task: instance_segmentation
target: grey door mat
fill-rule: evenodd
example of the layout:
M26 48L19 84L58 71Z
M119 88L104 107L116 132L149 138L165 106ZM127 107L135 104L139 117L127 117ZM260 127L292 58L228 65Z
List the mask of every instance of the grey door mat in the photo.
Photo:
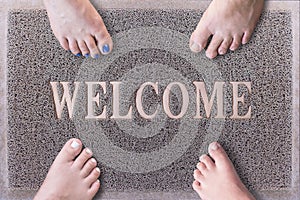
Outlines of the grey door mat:
M200 19L201 13L188 10L104 10L100 11L115 42L114 54L96 60L77 58L62 50L51 31L45 10L19 10L10 12L9 19L8 42L8 120L9 124L8 147L9 187L15 189L33 189L38 188L45 176L50 165L63 144L71 137L79 137L85 145L92 149L102 171L101 182L105 191L191 191L192 175L199 156L206 151L208 143L217 140L224 146L246 185L252 190L277 190L291 187L292 147L291 115L292 111L292 49L291 18L289 12L275 11L264 13L251 42L235 52L210 60L203 54L192 54L188 48L188 39ZM95 87L95 91L100 93L100 108L94 112L100 115L103 105L107 105L107 117L112 115L112 82L123 82L120 86L120 111L124 116L132 104L132 119L127 120L119 119L86 120L87 87L85 83L90 81L106 82L107 92L104 96L102 88ZM205 82L210 93L214 83L224 81L225 119L215 119L216 110L214 106L211 118L194 119L196 100L194 81ZM166 117L161 106L163 102L163 93L170 82L179 82L185 85L189 95L190 103L186 115L178 120ZM50 82L71 81L81 82L73 118L69 119L66 107L61 119L57 119ZM232 85L228 82L251 82L251 95L247 94L247 88L241 87L239 94L245 94L245 105L240 105L242 116L251 104L251 119L230 119L232 112ZM149 82L158 82L158 95L149 87L144 89L143 106L149 116L158 107L159 112L156 118L149 120L143 118L137 110L135 103L136 93L140 85ZM174 87L170 94L170 108L174 114L179 114L183 100L178 87Z

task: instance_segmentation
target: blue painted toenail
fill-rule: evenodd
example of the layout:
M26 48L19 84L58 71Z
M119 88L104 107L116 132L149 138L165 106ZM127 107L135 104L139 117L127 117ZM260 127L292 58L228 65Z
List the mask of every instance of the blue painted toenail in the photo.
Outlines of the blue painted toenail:
M85 58L88 58L90 55L89 54L85 54Z
M109 45L107 44L105 44L102 48L103 53L108 53L110 50Z
M97 54L93 57L96 59L97 59L101 56L98 54Z
M79 53L75 55L77 56L78 57L79 57L83 54Z

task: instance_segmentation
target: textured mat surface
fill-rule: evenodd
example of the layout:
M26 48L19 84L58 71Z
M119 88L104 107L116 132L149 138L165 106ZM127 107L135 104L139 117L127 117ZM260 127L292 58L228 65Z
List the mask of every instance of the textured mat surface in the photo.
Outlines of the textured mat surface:
M100 11L115 42L114 53L97 60L78 58L62 50L52 34L45 12L38 10L10 11L8 37L8 93L9 119L8 150L9 184L10 188L37 188L44 178L51 163L66 140L71 137L79 137L87 147L91 147L102 171L103 188L109 191L156 191L191 190L192 174L200 154L204 153L208 143L217 140L224 146L246 185L255 190L289 188L291 184L291 75L292 71L291 21L289 13L276 11L264 13L251 42L235 52L210 60L203 54L192 54L188 48L188 39L202 14L192 11L135 10L130 11L116 10ZM217 109L215 100L210 119L205 117L203 107L199 110L203 119L195 119L197 101L194 81L204 82L210 95L215 82L224 82L224 119L215 119ZM173 82L181 83L188 93L189 103L185 115L177 120L168 117L163 106L166 87ZM74 92L74 82L80 82L72 119L69 118L68 111L65 107L60 120L58 120L50 82L70 81L70 93ZM231 119L232 111L232 86L229 82L251 82L251 96L245 87L240 87L238 95L245 94L245 104L239 103L239 115L244 115L251 105L251 119ZM88 82L106 82L106 92L98 85L94 86L91 97L99 93L100 103L98 107L93 103L94 115L100 115L106 105L106 119L86 119L88 103ZM178 85L171 88L169 105L172 115L179 115L183 108L182 103L186 101ZM140 86L146 82L157 83L158 93L150 86L145 87L141 101L146 115L152 115L157 109L157 116L152 119L145 119L137 108L136 97ZM117 84L111 82L119 82L119 104L121 116L126 115L132 105L131 119L111 119L116 98ZM58 96L62 98L62 92L58 92ZM58 90L64 89L59 85Z

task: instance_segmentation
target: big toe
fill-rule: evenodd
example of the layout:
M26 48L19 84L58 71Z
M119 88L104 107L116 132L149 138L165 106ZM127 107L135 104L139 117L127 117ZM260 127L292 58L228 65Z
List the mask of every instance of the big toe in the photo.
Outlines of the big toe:
M220 165L231 165L231 162L227 155L225 151L219 143L215 142L214 142L210 144L208 150L209 150L209 154L214 160L217 166Z
M112 51L113 47L113 42L111 37L107 29L101 16L99 15L97 15L97 20L93 23L90 25L92 26L91 31L91 37L85 39L88 47L91 53L91 56L95 58L98 58L99 56L98 52L100 51L103 55L109 54Z
M107 55L108 54L112 51L113 47L113 42L111 37L106 28L105 26L100 33L99 31L96 35L95 33L95 40L96 38L98 48L103 55Z
M196 29L195 30L192 34L190 38L190 47L191 51L195 52L196 53L201 51L207 46L208 40L211 35L211 32L207 29L205 25L203 25L201 21L200 21Z
M80 140L78 139L73 138L68 141L61 150L56 158L56 161L65 162L69 162L74 160L76 156L78 156L81 151L82 147L82 144Z

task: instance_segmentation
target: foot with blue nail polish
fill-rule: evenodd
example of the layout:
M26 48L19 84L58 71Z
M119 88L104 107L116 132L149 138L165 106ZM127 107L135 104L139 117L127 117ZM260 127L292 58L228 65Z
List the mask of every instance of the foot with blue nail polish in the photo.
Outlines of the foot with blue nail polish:
M113 48L113 43L110 35L107 30L105 25L101 17L89 0L44 0L44 2L53 32L63 48L66 50L70 50L74 55L78 56L82 56L95 58L99 58L101 54L105 55L110 53Z
M255 200L255 199L242 182L239 177L232 163L228 157L224 150L219 143L214 142L209 145L209 150L208 148L209 155L203 155L200 157L200 161L197 165L197 168L194 172L194 177L193 188L197 193L201 199L208 200L217 200L221 199L230 200Z
M201 51L206 47L206 56L209 58L214 58L218 55L224 55L229 49L233 51L237 49L241 44L245 44L249 41L254 30L258 20L262 12L264 4L264 0L212 0L209 6L203 15L195 30L191 36L190 41L190 49L196 53ZM208 40L212 35L212 39L208 45Z
M94 158L92 158L92 152L90 149L86 148L82 150L82 144L80 140L74 138L68 141L64 146L57 156L52 165L42 185L33 200L65 199L80 200L91 200L96 194L100 187L100 183L98 179L100 175L100 171Z
M108 54L110 52L110 48L108 44L104 44L106 45L103 45L102 50L103 54Z

